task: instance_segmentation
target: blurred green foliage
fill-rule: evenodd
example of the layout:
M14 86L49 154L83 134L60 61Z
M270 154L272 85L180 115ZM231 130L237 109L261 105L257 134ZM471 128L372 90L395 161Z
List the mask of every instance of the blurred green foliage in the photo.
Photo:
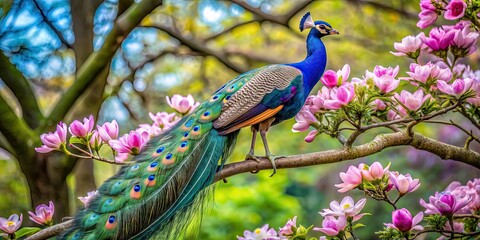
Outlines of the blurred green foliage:
M369 163L380 161L384 166L392 161L391 169L420 178L421 186L418 191L401 200L399 206L409 208L412 213L420 211L419 198L425 198L436 191L441 191L453 180L465 181L479 175L478 169L451 161L440 161L433 155L413 150L408 147L389 149L370 157L348 162L279 171L273 178L268 170L255 174L243 174L229 178L227 183L217 182L212 204L205 213L198 236L187 232L185 240L196 236L200 239L233 239L246 229L252 230L267 223L278 230L290 218L298 215L298 222L305 226L313 225L320 226L322 219L318 212L327 207L330 201L342 199L346 194L338 193L333 185L340 182L338 172L346 170L349 164ZM164 96L175 94L192 94L199 100L208 98L213 91L238 74L227 68L215 58L193 52L169 37L166 33L149 30L124 41L124 48L133 43L143 45L142 51L131 53L118 54L113 61L99 122L115 118L119 121L124 132L140 123L149 121L148 112L168 111ZM303 12L310 11L314 19L326 20L339 30L342 35L325 39L329 59L328 68L337 71L347 62L352 68L351 76L361 77L367 69L372 71L375 65L391 66L401 65L400 77L405 76L410 62L389 53L393 48L393 42L399 42L405 35L415 35L420 31L415 26L417 19L401 14L405 12L416 14L418 7L418 1L402 0L388 3L391 8L400 11L390 11L367 4L355 3L351 1L314 1ZM299 33L297 26L302 14L298 14L289 22L290 28L267 22L251 22L203 44L208 47L225 53L232 52L232 61L249 69L265 65L265 61L243 58L238 52L262 57L278 62L293 62L301 60L305 54L305 33ZM183 1L177 2L172 0L165 3L154 16L147 18L146 22L174 22L181 33L194 39L202 39L234 24L255 19L250 12L244 10L235 14L228 2L211 2L211 6L229 12L215 24L197 20L203 18L202 7L207 1ZM18 165L7 155L0 155L0 217L19 212L24 213L24 221L28 222L25 215L29 205L28 190ZM342 147L335 139L323 136L308 144L303 141L306 133L292 133L290 129L294 122L290 120L272 129L268 137L273 153L281 155L300 154ZM368 226L358 232L361 239L373 239L373 232L382 228L384 222L390 222L391 207L368 199L365 211L374 214L361 220ZM250 130L242 131L230 161L242 161L250 145ZM283 13L292 7L296 1L269 0L263 2L269 6L271 14ZM95 163L95 173L97 185L114 173L117 168L103 163ZM60 93L47 86L39 95L43 108L48 109ZM161 52L161 56L147 63L132 75L128 67L140 63L143 56ZM432 137L438 137L440 130L423 125L417 129ZM72 199L76 200L74 178L70 177L68 181ZM364 142L383 132L371 131L357 141ZM360 192L354 191L349 194L357 201L364 196ZM72 80L67 78L59 82L62 88L68 87ZM257 142L257 153L263 153L262 144ZM72 201L72 206L79 206L78 201ZM61 53L67 58L71 53ZM465 137L458 133L459 140Z

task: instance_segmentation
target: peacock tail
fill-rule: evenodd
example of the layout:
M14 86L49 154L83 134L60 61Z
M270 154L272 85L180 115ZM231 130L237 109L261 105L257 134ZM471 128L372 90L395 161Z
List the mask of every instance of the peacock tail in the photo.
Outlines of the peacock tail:
M74 225L63 234L62 239L147 239L157 237L163 239L169 239L180 234L188 224L192 216L192 211L202 210L203 200L195 201L201 191L212 183L215 173L220 170L234 147L238 131L223 135L213 128L213 121L220 116L223 105L230 100L231 96L257 73L261 68L243 74L229 82L216 91L211 98L204 102L193 112L185 117L173 127L166 132L150 140L140 154L135 157L132 165L124 166L113 176L106 181L99 187L98 192L85 209L81 210L74 218Z

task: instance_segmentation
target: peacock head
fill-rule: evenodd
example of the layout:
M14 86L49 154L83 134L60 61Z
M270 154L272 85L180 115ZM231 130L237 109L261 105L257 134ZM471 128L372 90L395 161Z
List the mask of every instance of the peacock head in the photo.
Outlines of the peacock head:
M302 18L300 22L300 31L303 31L307 29L311 29L309 35L312 35L318 38L324 37L325 36L339 34L337 30L332 28L332 27L329 23L322 21L315 21L315 23L311 17L310 12L307 12Z

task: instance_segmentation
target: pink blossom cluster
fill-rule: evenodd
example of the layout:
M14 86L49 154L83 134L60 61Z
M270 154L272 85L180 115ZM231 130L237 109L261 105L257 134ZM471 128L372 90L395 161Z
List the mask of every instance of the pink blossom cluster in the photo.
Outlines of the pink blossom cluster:
M237 236L237 240L255 240L260 239L271 240L288 239L284 237L279 237L277 232L276 232L274 228L270 228L268 224L266 224L260 228L258 228L253 231L245 230L243 236Z
M444 18L448 20L453 20L460 19L465 16L465 11L467 8L467 4L465 0L451 0L445 6L445 1L439 0L421 0L420 3L421 12L419 14L420 21L417 24L418 27L423 29L433 24L437 20L438 16L444 11Z
M23 215L13 214L8 217L9 218L0 217L0 238L4 239L3 237L7 237L6 239L22 239L26 236L22 235L17 235L16 233L20 234L21 231L23 235L29 232L27 231L22 231L21 227L23 220ZM54 202L50 201L48 206L44 204L39 205L35 208L35 212L28 211L29 219L33 222L40 225L49 226L53 225L53 215L55 211Z
M57 126L55 131L43 134L40 138L43 144L41 147L35 148L37 152L46 153L56 150L61 151L69 155L80 156L72 153L66 147L72 146L91 157L95 157L93 152L97 153L103 145L107 145L114 150L115 156L115 162L120 163L125 161L131 155L138 155L150 138L157 136L164 132L179 122L181 118L174 113L159 112L157 113L148 113L153 123L151 124L140 124L136 130L125 134L119 138L119 126L116 120L104 123L95 127L95 121L92 115L83 119L83 121L75 120L67 127L67 124L60 122ZM185 97L180 95L173 95L171 98L167 97L167 102L175 111L182 115L191 113L200 104L195 101L191 95ZM93 151L86 152L74 145L79 144L86 146ZM68 138L68 133L72 135Z
M316 227L312 230L322 232L328 236L336 236L342 233L345 229L347 225L347 221L355 222L361 219L365 215L364 213L360 213L366 203L366 199L364 198L360 200L356 203L354 201L350 196L345 196L340 203L337 201L332 201L330 204L330 208L324 209L323 208L323 212L319 212L324 218L321 228Z
M411 237L426 229L420 224L424 219L424 214L430 215L435 214L451 217L455 214L464 214L463 217L471 215L474 219L480 210L480 179L477 178L469 181L464 185L458 182L453 182L442 192L430 197L428 203L421 199L419 203L427 209L423 212L420 212L414 215L406 208L395 208L391 215L391 223L384 223L386 228L378 233L385 232L397 234L398 237ZM314 231L320 232L326 235L318 239L329 239L334 236L339 237L353 234L354 224L369 213L361 213L367 202L365 198L361 199L356 202L350 196L346 196L339 202L335 200L329 203L329 207L318 213L324 217L321 226L317 227L313 226ZM394 187L398 190L400 196L418 189L420 185L418 179L414 179L408 174L403 175L389 170L389 166L383 168L380 163L376 162L370 166L361 163L358 167L350 166L347 172L359 181L368 181L372 185L382 185L381 179L387 180L391 186L381 191L388 191ZM253 231L245 231L243 236L236 236L240 240L271 239L304 239L308 232L312 227L306 228L301 225L297 226L297 217L287 220L287 223L277 231L266 224L262 228L258 228ZM453 218L453 229L448 222L442 228L448 233L452 231L458 233L464 233L465 226L461 218ZM427 226L427 231L432 227ZM340 173L345 177L345 173ZM393 205L399 200L397 199Z
M408 36L402 39L401 43L394 43L394 48L398 51L391 53L397 56L407 56L411 58L416 59L420 56L421 52L432 53L444 59L447 57L446 52L450 49L453 55L460 57L464 57L473 53L476 51L476 44L479 34L479 33L473 30L470 23L466 21L462 21L452 26L448 25L431 29L427 37L424 33L421 33L416 36Z
M383 181L383 190L390 191L393 187L402 195L416 190L419 188L420 184L418 179L414 179L408 174L404 175L397 172L393 172L389 170L390 164L383 168L380 162L375 162L370 166L363 163L359 164L358 167L351 165L346 172L341 172L339 175L342 181L342 183L334 185L339 189L338 191L343 193L357 188L364 190L365 188L364 184L370 184L373 182L380 185Z
M472 214L477 213L480 209L480 178L475 178L475 179L468 181L466 185L461 185L461 183L456 181L452 182L444 191L440 192L436 192L434 196L430 196L428 203L422 199L420 201L421 205L426 208L425 214L439 214L449 216L457 213L462 214Z

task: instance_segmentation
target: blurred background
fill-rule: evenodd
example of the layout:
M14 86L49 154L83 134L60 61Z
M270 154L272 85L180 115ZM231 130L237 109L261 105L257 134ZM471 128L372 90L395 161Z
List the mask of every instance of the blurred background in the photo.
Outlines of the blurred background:
M328 52L328 69L339 70L346 62L353 68L350 76L360 77L377 65L400 66L400 77L404 77L410 63L408 59L392 56L393 44L408 35L416 35L420 31L415 25L418 20L419 1L348 0L292 1L283 0L185 1L165 0L129 32L115 27L115 20L131 6L142 1L112 0L67 1L63 0L0 0L0 159L0 216L6 217L14 213L23 213L25 225L33 225L26 216L34 206L53 200L56 205L56 220L72 215L82 204L77 198L94 189L117 170L116 166L88 160L78 160L58 154L36 154L33 149L40 144L39 134L53 130L58 121L70 122L93 113L98 124L117 119L124 134L141 123L150 122L148 112L170 111L164 96L192 94L198 101L208 98L213 91L240 73L266 64L295 62L304 59L306 34L298 31L299 19L309 10L314 20L328 21L341 35L323 39ZM333 200L341 200L346 194L338 193L333 185L340 182L338 174L352 164L380 162L385 166L390 162L392 170L410 174L421 181L421 187L408 198L400 201L399 207L408 207L414 215L421 210L418 200L443 189L453 180L463 182L480 176L480 170L454 161L443 161L434 155L407 147L397 147L366 158L348 162L279 171L273 178L270 171L238 175L216 185L214 201L204 215L198 236L188 234L184 239L234 239L246 229L252 230L266 223L277 229L295 215L299 224L320 226L322 218L318 213ZM288 155L342 148L337 140L324 136L309 144L303 141L306 133L291 133L294 121L290 119L268 133L272 152L279 155ZM383 223L391 221L391 207L368 199L365 211L373 213L362 220L368 226L358 233L362 239L374 239L374 231L383 229ZM454 128L422 125L415 129L426 135L462 147L466 136ZM229 161L242 161L250 145L250 130L242 130L235 150ZM359 139L358 143L366 142L382 132L372 130ZM466 60L476 67L479 54L473 54ZM349 193L356 201L365 196L358 190ZM123 18L121 24L132 20Z

